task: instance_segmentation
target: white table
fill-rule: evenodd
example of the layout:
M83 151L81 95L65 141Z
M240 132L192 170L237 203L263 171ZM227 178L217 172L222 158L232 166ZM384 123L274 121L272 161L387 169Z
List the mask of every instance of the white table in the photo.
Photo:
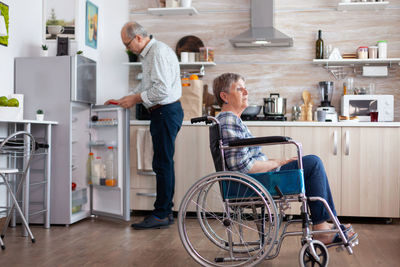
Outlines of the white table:
M21 130L32 133L32 127L44 127L44 136L40 136L40 138L44 138L44 142L48 144L47 152L45 157L46 165L44 171L44 180L39 184L45 184L44 205L44 209L39 211L34 212L33 214L44 213L44 228L50 228L50 200L51 178L51 146L52 130L52 126L58 124L58 122L54 121L21 120L0 120L0 126L7 126L8 130L8 135L14 132ZM22 209L25 217L29 225L29 216L34 215L29 211L30 188L33 184L30 183L30 170L28 170L25 182L24 190L22 196ZM12 227L16 225L15 217L11 222ZM26 228L23 228L23 235L27 236ZM38 137L34 135L35 139Z

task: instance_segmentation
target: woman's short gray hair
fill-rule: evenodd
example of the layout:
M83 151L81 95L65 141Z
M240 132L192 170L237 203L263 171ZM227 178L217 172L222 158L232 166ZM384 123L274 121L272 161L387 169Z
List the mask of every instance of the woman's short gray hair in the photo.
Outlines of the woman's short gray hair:
M229 93L230 88L232 84L233 83L238 81L241 80L245 81L244 76L243 78L240 74L230 73L225 73L221 75L214 79L213 84L213 92L218 105L219 105L221 108L225 101L220 97L220 93L223 92Z
M147 31L145 30L143 26L142 26L136 22L129 22L125 24L123 28L125 30L126 36L130 39L136 38L134 37L137 35L139 35L143 37L147 37L148 35Z

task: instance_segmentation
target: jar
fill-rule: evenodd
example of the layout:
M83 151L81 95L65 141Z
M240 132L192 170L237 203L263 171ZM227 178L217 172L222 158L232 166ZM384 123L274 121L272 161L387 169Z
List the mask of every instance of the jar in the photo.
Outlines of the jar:
M378 44L378 57L381 58L387 58L387 42L386 40L382 40L377 42Z
M368 57L368 47L364 46L360 46L362 47L359 47L357 51L358 55L358 59L367 59Z
M201 47L199 48L200 54L200 61L205 62L213 62L214 60L214 52L213 48L209 47Z
M370 46L368 49L368 58L372 59L376 59L378 55L378 47L376 46Z

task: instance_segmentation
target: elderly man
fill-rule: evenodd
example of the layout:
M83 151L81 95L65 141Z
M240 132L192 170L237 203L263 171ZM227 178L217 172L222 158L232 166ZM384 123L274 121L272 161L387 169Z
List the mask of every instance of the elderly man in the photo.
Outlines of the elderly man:
M157 194L153 212L141 222L132 224L132 228L139 229L166 228L173 223L172 211L175 180L173 155L175 150L175 140L183 120L183 111L179 100L182 93L179 62L175 53L169 46L151 37L141 25L135 22L128 22L123 27L121 31L121 38L126 48L139 56L142 63L143 78L141 83L138 88L140 93L128 95L118 100L110 99L104 104L109 104L113 101L122 107L129 108L138 103L142 103L150 112L151 117L150 130L152 137L154 154L152 164L153 170L156 174L157 185L156 192Z

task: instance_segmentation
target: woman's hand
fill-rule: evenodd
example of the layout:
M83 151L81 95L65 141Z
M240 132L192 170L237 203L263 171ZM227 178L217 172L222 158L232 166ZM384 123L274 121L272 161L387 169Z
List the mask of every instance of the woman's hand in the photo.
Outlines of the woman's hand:
M289 159L270 159L266 161L255 161L255 162L249 172L250 173L257 173L266 172L270 171L279 167L295 160L297 160L297 157L293 157Z

